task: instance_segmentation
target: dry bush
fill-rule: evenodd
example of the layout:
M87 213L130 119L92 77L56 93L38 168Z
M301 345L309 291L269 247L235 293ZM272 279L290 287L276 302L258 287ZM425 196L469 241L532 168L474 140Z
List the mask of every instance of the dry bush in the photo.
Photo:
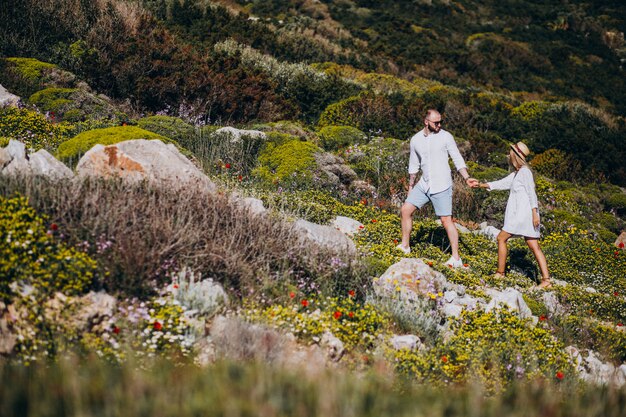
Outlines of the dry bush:
M286 221L268 216L254 216L223 194L193 189L170 190L145 184L129 185L116 181L77 180L63 184L53 184L43 179L17 179L1 178L0 183L0 195L12 195L15 191L24 194L38 211L46 213L59 227L58 233L70 243L84 248L109 275L101 282L95 283L96 287L135 296L145 296L154 285L169 281L172 273L186 266L206 277L211 277L239 296L260 291L270 297L287 296L289 289L297 286L304 291L316 290L329 291L366 278L354 270L355 263L341 255L332 255L317 247L302 243ZM328 260L334 256L339 256L346 267L339 272Z

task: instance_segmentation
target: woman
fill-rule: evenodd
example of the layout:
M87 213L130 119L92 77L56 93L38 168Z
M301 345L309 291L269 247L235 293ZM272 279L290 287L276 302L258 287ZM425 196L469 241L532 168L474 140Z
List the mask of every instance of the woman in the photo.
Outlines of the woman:
M539 229L540 222L537 199L533 175L526 163L526 158L530 152L527 146L522 141L512 145L509 154L509 161L514 167L516 171L501 180L479 184L476 186L490 190L510 190L510 193L505 213L504 225L497 238L498 248L498 267L495 276L501 278L505 276L507 251L507 241L514 235L523 236L528 246L538 262L542 278L538 288L548 288L552 286L545 256L540 248L538 240L540 236Z

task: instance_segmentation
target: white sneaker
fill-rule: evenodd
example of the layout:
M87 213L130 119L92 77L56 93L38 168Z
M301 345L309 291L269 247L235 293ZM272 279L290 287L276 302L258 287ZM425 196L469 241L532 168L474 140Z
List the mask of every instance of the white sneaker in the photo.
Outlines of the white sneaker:
M455 258L451 256L447 262L446 261L446 265L452 268L463 268L464 266L462 259L460 257L458 260L454 259Z
M397 249L401 251L405 254L409 254L411 253L411 249L410 248L406 248L400 244L396 246L396 250Z

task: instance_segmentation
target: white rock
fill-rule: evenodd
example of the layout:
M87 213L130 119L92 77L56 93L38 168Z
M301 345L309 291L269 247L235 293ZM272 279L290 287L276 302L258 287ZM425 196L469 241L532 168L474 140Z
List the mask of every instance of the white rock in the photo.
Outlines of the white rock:
M460 317L461 314L464 308L460 305L456 304L444 304L441 309L441 310L446 317Z
M500 291L493 289L486 289L484 292L492 298L485 308L485 311L489 312L503 304L510 308L510 309L519 313L521 317L526 318L532 317L532 313L523 298L520 292L512 288L507 288L502 291Z
M316 224L299 218L293 225L294 229L303 237L312 241L323 247L339 252L356 253L356 247L353 241L334 227Z
M409 350L415 350L420 342L419 337L414 335L394 335L390 340L392 347L396 350L400 350L404 349Z
M1 85L0 86L0 107L7 107L5 106L17 107L21 101L20 97L9 92Z
M343 342L336 337L330 332L326 331L323 335L320 344L320 346L326 350L327 356L331 361L336 362L340 360L344 353L345 349Z
M343 216L338 216L331 222L330 226L335 228L341 232L348 236L352 236L359 232L364 225L360 222L351 218Z
M72 178L74 175L72 171L65 165L45 150L41 149L30 156L29 162L32 174L45 176L54 179Z
M219 129L214 132L217 134L224 134L229 136L232 142L240 142L243 136L248 136L248 137L265 139L266 135L264 132L256 130L249 130L235 129L237 128L227 126Z
M136 139L118 143L110 146L96 145L81 158L76 169L77 175L82 176L107 177L119 177L131 182L146 180L166 184L173 187L192 185L207 189L212 191L216 189L215 185L210 181L208 177L183 156L173 144L165 144L159 140Z
M488 225L486 222L484 222L480 224L480 230L477 230L473 232L475 233L484 235L488 237L492 240L495 241L497 237L501 230L493 226Z
M263 206L263 201L259 199L251 197L246 197L240 200L242 206L248 209L249 212L254 215L261 215L267 213L267 209Z

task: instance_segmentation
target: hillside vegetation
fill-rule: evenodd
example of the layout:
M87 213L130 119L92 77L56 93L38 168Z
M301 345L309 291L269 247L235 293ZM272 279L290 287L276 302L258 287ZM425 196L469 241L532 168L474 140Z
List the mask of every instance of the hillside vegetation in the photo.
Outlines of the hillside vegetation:
M95 144L112 145L132 139L158 139L183 153L218 186L213 190L77 177L67 180L0 174L0 415L198 415L415 415L490 415L619 416L626 405L626 378L621 387L593 379L606 368L626 374L626 189L626 107L624 79L626 11L619 1L494 1L220 0L7 0L0 7L0 85L22 98L19 107L0 107L0 172L9 163L19 141L30 155L43 149L71 167ZM475 178L486 182L504 177L510 170L506 157L511 142L524 141L529 147L541 215L541 242L555 286L544 291L534 288L540 277L535 259L521 239L512 239L506 278L495 277L498 244L480 230L502 226L508 194L469 189L456 175L453 202L465 269L447 268L450 245L430 206L416 213L409 255L396 250L401 228L398 212L407 190L408 138L421 128L425 111L438 108ZM343 216L353 220L349 251L305 240L293 224L329 225ZM391 293L380 293L382 278L391 267L417 261L427 275L386 278ZM529 311L484 308L499 292L516 292ZM442 306L455 296L481 302L456 316L443 315ZM417 348L396 348L396 335L415 335ZM241 198L253 197L268 210L258 215ZM420 296L403 299L407 288Z

